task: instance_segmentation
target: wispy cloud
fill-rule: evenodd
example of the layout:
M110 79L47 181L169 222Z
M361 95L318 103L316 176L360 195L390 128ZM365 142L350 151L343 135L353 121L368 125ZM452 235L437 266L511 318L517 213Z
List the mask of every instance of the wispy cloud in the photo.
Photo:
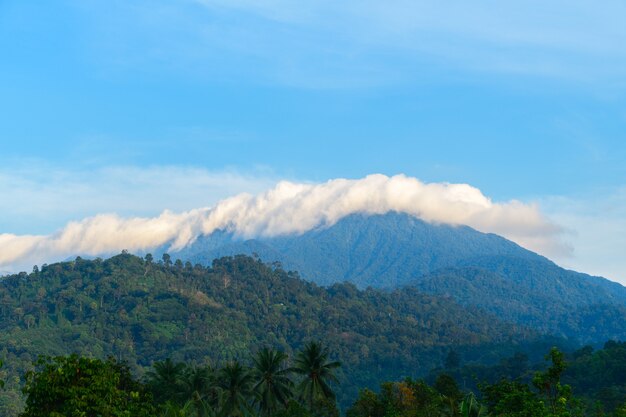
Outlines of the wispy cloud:
M49 230L51 224L60 224L73 220L104 213L112 213L122 216L155 216L165 209L177 212L213 205L221 199L243 192L255 193L267 189L278 181L274 173L261 168L243 173L235 169L227 169L212 171L201 168L174 166L84 166L68 168L47 164L39 159L4 165L0 172L0 232L27 233L40 233Z
M81 6L93 18L98 39L106 44L109 58L128 63L174 65L197 70L197 75L224 76L230 72L262 81L305 86L345 86L398 83L418 80L430 71L468 71L537 76L616 85L622 83L626 57L626 30L621 17L626 15L626 5L621 2L558 1L554 2L524 1L503 2L489 1L445 3L432 1L314 1L294 2L270 0L252 1L197 0L189 2L133 2L132 6L125 2L107 2L107 13L101 13L97 6Z
M498 233L527 247L548 255L568 250L558 241L561 229L541 214L537 206L512 201L497 203L482 194L478 189L466 184L424 183L414 178L403 176L371 175L358 180L338 179L319 184L282 181L273 188L258 194L244 193L221 201L212 207L205 207L178 213L166 211L155 217L122 217L115 215L99 215L70 223L57 232L49 235L28 235L0 234L0 267L11 269L23 265L64 258L75 254L104 255L125 249L133 251L146 250L168 244L171 250L180 249L191 243L199 236L220 229L229 230L243 237L268 236L302 233L315 228L327 226L352 213L382 214L391 211L405 212L430 222L472 226L480 231Z
M564 257L557 257L557 261L567 267L610 278L626 284L626 259L625 255L626 241L626 187L600 190L586 195L568 196L559 196L543 199L541 206L549 216L564 226L566 233L565 237L574 249L572 256Z

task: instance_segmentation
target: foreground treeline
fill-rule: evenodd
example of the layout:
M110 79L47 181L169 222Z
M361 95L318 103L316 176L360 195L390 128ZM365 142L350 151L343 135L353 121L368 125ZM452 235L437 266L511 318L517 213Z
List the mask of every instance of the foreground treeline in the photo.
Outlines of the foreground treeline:
M439 374L434 383L430 385L421 380L417 381L410 378L400 382L387 382L382 384L379 394L367 389L361 391L357 400L347 412L347 417L423 417L446 416L478 417L482 416L503 417L554 417L605 416L626 417L626 395L622 397L622 403L610 411L599 401L588 398L579 397L574 394L576 388L562 382L562 377L567 365L564 354L556 348L552 348L546 359L550 362L546 370L534 372L530 382L525 382L523 378L503 378L494 383L479 383L477 393L461 391L454 377L446 374Z
M339 416L332 384L336 383L335 369L341 367L339 362L330 360L328 350L319 343L310 342L298 353L289 367L286 353L270 349L262 349L252 359L252 367L245 366L235 360L216 370L208 365L200 366L167 360L155 363L152 369L141 382L135 379L126 365L111 358L105 361L77 356L42 358L37 361L35 370L28 372L24 389L26 405L20 417L98 416L103 417L164 417L259 416Z
M570 352L566 352L565 359L567 365L562 374L562 383L573 387L575 395L589 408L601 408L607 411L612 411L623 405L626 400L626 342L607 341L600 350L588 345ZM461 383L466 390L479 391L486 383L493 384L502 380L516 380L532 385L533 379L538 371L545 371L545 365L538 363L533 363L526 354L518 352L491 365L486 365L474 362L464 363L461 356L452 349L448 354L444 366L432 370L426 378L432 384L440 373L445 373Z
M107 417L217 417L240 416L313 417L338 417L340 413L337 406L335 392L337 385L336 370L342 365L330 358L329 350L319 343L310 342L290 361L285 352L264 348L251 357L250 367L235 361L216 369L206 365L201 366L167 360L155 363L142 381L135 379L127 366L110 357L107 361L76 356L38 359L33 371L27 372L24 390L26 405L19 417L96 416ZM619 405L608 411L600 401L577 396L575 387L563 383L562 378L567 366L564 353L553 347L546 356L547 368L533 373L530 383L521 378L503 378L494 383L479 383L477 392L461 389L453 376L440 373L432 384L409 378L400 381L382 383L378 392L367 389L360 390L358 397L345 412L347 417L570 417L599 416L626 417L626 395ZM605 369L609 374L614 370Z

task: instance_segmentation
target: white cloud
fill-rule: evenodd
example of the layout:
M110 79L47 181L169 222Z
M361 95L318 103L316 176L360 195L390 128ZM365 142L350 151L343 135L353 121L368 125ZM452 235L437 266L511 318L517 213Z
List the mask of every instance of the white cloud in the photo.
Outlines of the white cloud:
M259 170L248 173L241 173L235 170L210 171L206 169L174 166L158 166L146 167L128 166L69 168L49 165L37 160L15 164L3 164L0 174L0 232L25 233L31 234L49 231L49 224L61 224L69 221L102 213L115 213L121 216L155 216L165 208L176 212L180 212L214 204L221 199L243 192L259 192L273 186L277 181L273 173L265 170Z
M322 184L300 183L282 181L273 188L256 195L245 193L221 201L211 208L206 207L178 213L166 211L157 217L136 217L124 218L114 215L103 214L70 223L61 230L51 235L24 235L6 234L0 235L0 267L6 269L63 258L77 254L100 255L127 249L131 251L146 250L169 243L171 251L192 243L200 234L208 234L218 229L227 229L243 237L270 236L305 232L314 228L332 225L344 216L357 212L380 214L392 211L405 212L432 223L465 224L484 232L497 233L533 250L549 255L554 251L561 253L565 250L559 239L560 229L541 214L537 206L514 201L496 203L468 184L423 183L416 179L402 175L390 177L383 175L371 175L361 179L334 179Z
M548 198L541 202L541 207L554 219L564 226L567 231L566 237L574 249L572 256L564 257L557 256L556 260L566 267L609 278L620 282L626 285L626 187L608 190L599 190L588 195L582 195L566 197L562 196Z

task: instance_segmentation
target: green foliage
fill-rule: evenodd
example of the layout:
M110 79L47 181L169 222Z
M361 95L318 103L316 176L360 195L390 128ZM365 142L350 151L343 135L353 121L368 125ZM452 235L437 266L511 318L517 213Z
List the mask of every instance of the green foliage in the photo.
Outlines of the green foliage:
M158 373L157 364L171 357L170 366L183 362L195 365L180 365L169 385L149 386L160 408L168 402L171 412L197 414L200 409L213 409L220 401L215 391L195 402L184 401L184 376L197 371L195 384L202 380L201 373L207 370L215 379L217 374L202 364L212 364L219 368L238 359L243 365L253 365L248 353L264 346L294 358L310 339L321 340L345 366L334 374L341 383L336 391L339 402L345 409L354 401L360 388L377 386L384 381L399 380L408 375L418 377L445 362L450 369L444 370L464 388L473 388L475 378L493 383L503 377L528 379L534 369L529 364L536 359L532 352L545 352L545 343L555 344L554 340L538 339L534 332L504 322L480 310L460 306L449 298L426 295L411 287L392 291L359 290L352 284L338 284L325 288L300 280L298 275L244 256L216 260L211 267L143 259L125 253L106 260L77 260L44 266L30 274L23 273L0 279L0 356L4 361L1 378L5 383L5 390L0 397L0 416L15 417L23 405L19 390L24 381L22 377L38 354L56 356L74 352L90 357L104 358L109 355L126 362L138 378L149 372ZM576 393L589 403L599 399L605 412L611 412L625 402L626 349L623 343L609 342L603 350L582 349L562 375L563 383L577 387ZM437 384L436 394L454 402L442 384ZM493 366L485 366L517 351L524 351ZM444 369L438 369L428 381L433 382ZM250 404L260 404L258 398L252 398ZM623 317L613 321L623 323Z
M74 417L90 416L113 417L153 417L155 412L150 395L146 393L142 385L133 379L128 368L112 359L105 361L80 357L73 355L68 357L42 358L36 363L36 369L27 374L24 390L26 397L26 409L19 417L59 417L63 416Z
M474 351L487 358L490 351L498 355L514 341L519 344L535 339L534 333L514 328L478 310L463 308L448 299L425 295L411 288L388 292L369 289L361 291L351 284L337 284L325 289L299 279L298 275L244 256L216 260L211 267L184 265L179 269L171 258L159 263L124 253L106 260L87 260L78 258L74 261L42 266L36 273L9 276L0 281L0 356L5 360L6 390L19 392L20 378L39 354L55 356L76 352L86 356L104 358L110 355L126 362L138 376L144 376L152 363L165 361L221 364L245 358L260 345L279 349L291 356L310 339L321 339L346 366L336 374L342 382L338 400L346 406L354 399L360 386L375 386L384 380L400 378L408 368L416 375L422 374L442 361L441 351L453 345L460 354L470 356Z
M539 391L547 402L548 408L552 416L561 416L570 415L568 412L572 397L570 386L561 384L561 377L566 367L563 351L562 353L555 346L545 358L551 361L551 366L544 372L537 372L532 380L533 384Z
M292 370L303 377L301 382L298 387L300 394L306 401L310 409L313 409L313 405L315 401L328 399L335 400L335 395L331 387L330 383L339 381L333 371L341 366L341 362L328 360L329 353L328 348L324 347L318 342L308 342L303 349L296 357L294 366Z
M569 417L583 415L583 408L582 403L579 399L574 397L570 386L561 383L562 376L567 366L564 353L553 347L545 359L550 361L550 366L544 371L537 371L532 379L533 390L530 386L519 381L513 381L504 379L493 385L487 385L483 387L486 401L490 408L498 414L517 417Z
M487 408L483 405L479 403L473 393L468 393L459 405L459 413L461 417L482 417L487 415Z
M347 411L347 417L421 417L445 415L457 415L459 411L457 400L443 396L423 381L417 381L409 379L399 382L386 382L381 385L380 393L376 394L369 390L362 390L354 404Z
M333 391L327 392L320 386L313 396L294 397L291 388L295 385L308 387L312 378L331 379L335 364L328 361L329 351L318 343L308 343L295 356L293 366L289 367L289 358L282 352L264 348L252 357L253 367L249 368L234 360L219 369L168 360L154 364L144 385L131 377L128 368L112 359L102 361L73 356L41 359L26 378L27 409L19 416L96 416L215 417L228 416L339 417ZM432 386L423 381L407 378L398 382L382 382L379 393L363 388L346 413L346 417L545 417L609 416L598 406L584 406L568 385L560 383L567 368L564 354L554 347L545 358L550 362L546 369L536 372L531 383L507 379L481 386L481 398L470 391L462 392L451 375L440 374ZM610 415L614 417L626 417L626 403L622 402ZM611 343L606 346L612 350L622 345ZM149 390L161 396L153 399ZM572 357L581 358L578 352ZM298 376L300 383L292 378ZM595 354L588 351L584 355Z
M550 366L544 371L536 373L532 385L516 380L501 379L498 383L481 385L482 398L478 398L472 391L462 394L456 388L456 382L448 375L441 375L432 388L426 382L407 379L400 382L386 382L382 384L379 395L367 389L361 391L358 398L347 412L347 417L412 417L425 416L476 417L566 417L600 415L592 409L585 410L580 401L572 395L571 387L559 383L566 366L563 353L554 347L546 358L551 361ZM618 408L614 415L619 416L622 411ZM446 396L442 391L451 392Z
M259 255L267 261L281 261L286 268L299 271L306 279L325 285L348 281L360 288L374 287L391 289L411 285L426 293L452 297L462 305L478 307L518 326L528 326L543 333L559 334L584 343L597 343L616 338L626 341L626 288L608 280L563 269L547 259L529 251L497 235L481 233L471 228L432 224L403 213L389 213L382 215L356 214L344 217L330 227L296 235L242 240L225 232L218 232L203 237L176 256L205 264L218 257L242 253Z
M185 363L175 363L168 357L164 362L155 362L152 367L153 369L147 373L148 387L157 403L163 403L168 400L171 400L177 397L181 390L180 383L186 368Z
M499 416L520 417L543 417L545 412L544 405L537 394L526 384L520 382L503 379L497 383L483 387L483 393L485 401L492 413Z
M433 386L434 389L440 394L446 398L456 402L460 400L462 396L462 392L459 390L457 382L450 375L444 374L440 374L437 378Z
M618 286L613 293L613 286L605 280L591 277L571 271L567 271L542 258L533 259L511 256L485 256L464 261L462 265L439 270L415 280L411 284L426 293L432 294L449 295L462 305L479 307L515 324L527 326L545 333L566 335L569 339L585 343L596 343L613 338L626 339L626 298L623 287Z
M377 394L369 389L364 389L359 392L358 397L351 407L347 410L346 417L358 417L362 416L375 417L382 417L385 413L385 408L381 400Z
M254 371L256 383L254 390L258 393L258 397L257 401L262 415L271 415L280 407L286 406L292 395L293 387L293 383L289 376L292 370L286 367L287 355L283 352L265 348L262 348L254 358Z
M254 379L251 371L243 367L237 362L233 362L228 364L220 370L219 382L219 386L222 390L221 409L220 415L238 417L252 415L253 411L251 400L253 396L253 392Z
M196 417L207 417L212 415L212 411L216 409L218 404L217 389L213 370L207 366L187 366L184 373L180 376L177 384L178 390L172 399L182 401L186 408L193 410Z
M209 367L170 361L156 362L148 373L144 384L133 379L128 368L111 358L105 361L72 355L67 357L43 358L37 361L35 369L27 373L24 391L26 398L26 408L19 417L86 417L90 416L109 417L230 417L283 415L288 411L307 417L339 417L333 391L324 391L325 396L316 396L312 403L296 404L292 389L291 368L287 367L287 356L282 352L264 348L254 356L254 368L249 368L236 361L231 362L216 371ZM319 356L323 358L327 351L323 348ZM300 353L310 353L310 348ZM310 378L306 374L302 380Z
M563 374L563 381L576 388L588 405L592 405L596 401L600 401L605 411L610 412L623 405L626 400L626 342L608 341L603 348L595 351L589 346L584 347L574 353L568 367Z
M274 417L313 417L310 411L304 406L298 402L292 399L288 402L286 407L284 409L276 411L274 414Z

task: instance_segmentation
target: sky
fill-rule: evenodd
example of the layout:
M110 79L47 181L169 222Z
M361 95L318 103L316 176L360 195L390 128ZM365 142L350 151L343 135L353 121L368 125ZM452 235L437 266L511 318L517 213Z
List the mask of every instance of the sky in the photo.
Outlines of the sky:
M61 233L70 224L102 216L155 219L167 212L175 215L217 205L221 200L244 192L255 196L273 189L281 181L299 185L324 184L342 178L358 181L379 173L391 179L400 174L425 184L466 184L497 207L519 204L539 216L560 250L528 245L566 267L626 283L626 33L624 2L557 1L463 2L407 1L289 1L205 0L69 1L32 2L1 0L0 11L0 250L9 251L16 243Z

